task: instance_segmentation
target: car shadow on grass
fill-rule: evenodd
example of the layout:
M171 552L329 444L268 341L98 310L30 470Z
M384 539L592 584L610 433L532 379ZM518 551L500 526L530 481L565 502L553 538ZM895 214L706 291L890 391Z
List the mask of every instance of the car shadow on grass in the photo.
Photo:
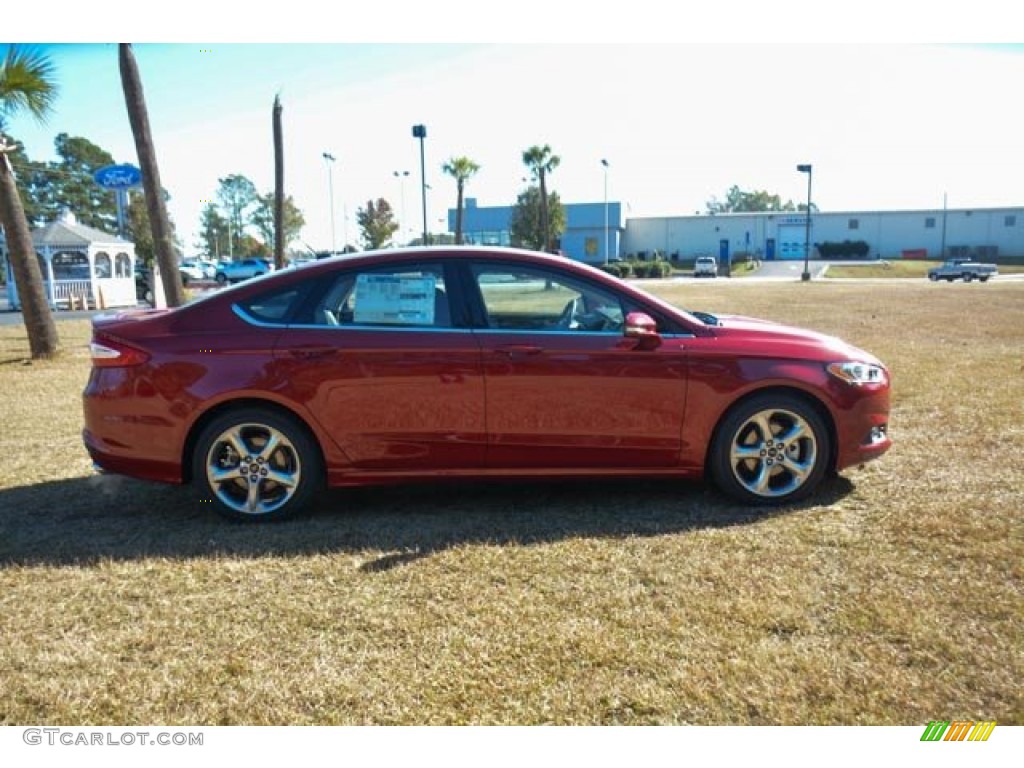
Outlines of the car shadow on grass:
M539 482L459 483L338 489L322 492L307 512L288 521L266 525L227 522L188 489L111 476L93 476L0 490L0 567L19 565L81 565L152 558L265 557L345 552L365 553L373 557L361 567L368 572L385 571L457 546L476 543L519 546L578 538L607 538L669 535L699 529L756 524L766 519L828 505L850 494L854 484L842 476L827 481L814 497L804 503L777 508L758 508L735 504L700 482L622 480Z

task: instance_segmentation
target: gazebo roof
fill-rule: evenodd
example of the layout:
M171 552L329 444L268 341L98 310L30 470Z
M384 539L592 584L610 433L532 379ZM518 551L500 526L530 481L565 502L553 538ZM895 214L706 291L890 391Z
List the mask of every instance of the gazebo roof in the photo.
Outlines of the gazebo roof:
M72 214L66 212L59 219L33 231L32 236L33 243L37 246L50 246L79 247L97 244L102 245L117 245L132 246L131 242L120 238L115 235L78 223Z

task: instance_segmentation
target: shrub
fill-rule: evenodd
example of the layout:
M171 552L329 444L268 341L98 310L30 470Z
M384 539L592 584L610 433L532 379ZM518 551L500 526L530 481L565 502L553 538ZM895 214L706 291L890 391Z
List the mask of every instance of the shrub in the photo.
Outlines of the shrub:
M816 244L819 254L824 259L839 259L864 258L868 255L870 248L868 243L863 240L854 241L844 240L842 243L828 241Z

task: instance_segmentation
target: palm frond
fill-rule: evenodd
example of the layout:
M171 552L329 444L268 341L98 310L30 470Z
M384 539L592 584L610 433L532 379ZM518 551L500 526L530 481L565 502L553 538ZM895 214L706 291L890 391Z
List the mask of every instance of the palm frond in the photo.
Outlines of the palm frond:
M46 54L30 48L21 48L11 45L0 64L0 123L6 118L25 110L41 123L51 111L57 95L55 68Z

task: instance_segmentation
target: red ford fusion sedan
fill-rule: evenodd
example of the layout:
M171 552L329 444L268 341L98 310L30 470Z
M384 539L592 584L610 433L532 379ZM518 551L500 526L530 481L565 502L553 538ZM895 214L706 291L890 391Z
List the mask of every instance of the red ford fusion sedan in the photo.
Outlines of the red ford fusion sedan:
M591 267L544 254L507 249L435 248L393 250L322 260L248 281L176 309L123 312L94 318L91 376L84 392L84 443L100 470L169 483L191 483L227 517L254 521L284 517L300 509L320 487L447 478L593 476L711 478L723 492L747 504L784 503L807 497L827 474L874 459L888 450L889 373L878 359L833 337L755 319L683 311Z

